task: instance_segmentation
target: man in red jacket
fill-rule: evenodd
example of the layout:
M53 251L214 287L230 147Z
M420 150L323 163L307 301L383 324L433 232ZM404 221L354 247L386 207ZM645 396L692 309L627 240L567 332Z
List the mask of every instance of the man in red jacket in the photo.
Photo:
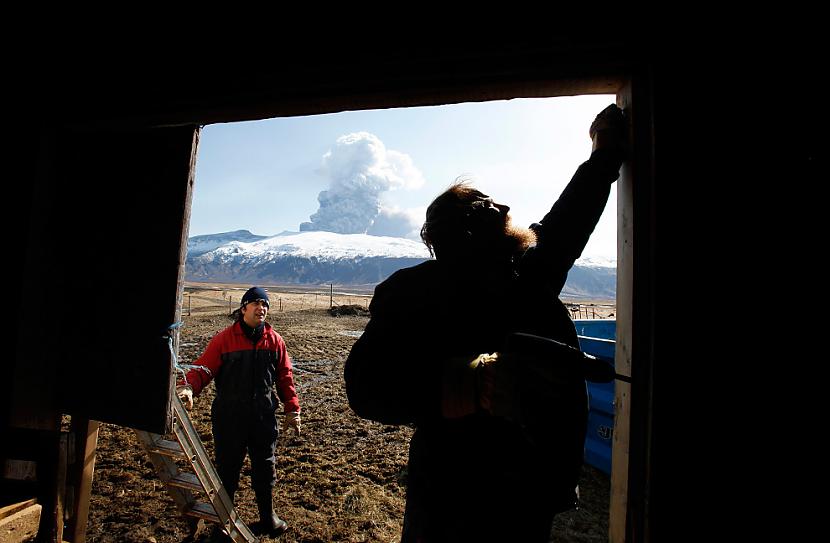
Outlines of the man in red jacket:
M279 433L276 412L281 400L284 410L283 431L293 427L300 434L300 406L293 379L292 366L283 338L265 321L269 307L268 295L261 287L252 287L242 296L241 305L233 314L236 322L213 337L207 348L176 390L188 409L192 408L193 396L198 395L213 378L216 383L216 394L211 410L217 471L229 496L233 500L246 452L250 456L252 472L251 477L260 517L259 522L251 527L253 532L274 537L284 532L288 526L272 509L272 493L276 482L275 449Z

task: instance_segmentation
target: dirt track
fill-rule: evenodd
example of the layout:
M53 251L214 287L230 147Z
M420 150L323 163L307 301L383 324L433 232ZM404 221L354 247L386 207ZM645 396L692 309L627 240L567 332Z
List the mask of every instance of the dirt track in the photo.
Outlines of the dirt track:
M284 338L295 365L295 380L303 409L303 435L281 436L278 446L278 478L275 507L291 528L278 540L283 542L398 541L404 505L406 460L411 428L404 426L387 426L357 418L348 407L342 378L344 361L356 337L368 321L366 316L329 316L326 307L292 310L287 302L286 312L272 311L268 319ZM131 429L105 424L101 427L87 538L89 542L140 542L173 543L187 540L188 526L176 513L173 501L166 493ZM587 465L580 485L582 508L557 517L551 541L580 542L607 542L609 477ZM180 359L190 363L203 351L211 337L230 323L221 310L223 302L218 298L219 312L204 299L197 307L195 297L192 316L185 316L180 339ZM212 383L197 400L191 417L209 452L213 452L209 410L214 391ZM241 517L250 523L258 518L249 476L250 467L247 458L236 500ZM204 540L205 529L196 534L195 541Z

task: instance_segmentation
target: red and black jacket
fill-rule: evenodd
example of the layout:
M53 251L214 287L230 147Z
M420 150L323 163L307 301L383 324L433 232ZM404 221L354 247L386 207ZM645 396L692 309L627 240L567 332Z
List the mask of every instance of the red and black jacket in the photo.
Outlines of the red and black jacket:
M240 323L236 322L212 338L203 354L193 365L202 366L208 369L194 368L186 374L187 384L191 385L196 396L212 379L216 380L216 404L240 404L276 410L277 405L273 396L274 384L285 412L300 412L300 406L293 379L292 364L283 339L268 323L264 323L264 329L255 344L243 331Z

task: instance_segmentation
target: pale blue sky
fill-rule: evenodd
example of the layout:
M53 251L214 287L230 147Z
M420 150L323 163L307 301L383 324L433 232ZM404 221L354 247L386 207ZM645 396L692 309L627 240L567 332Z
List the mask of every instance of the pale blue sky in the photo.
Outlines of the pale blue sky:
M613 95L511 100L426 107L363 111L208 125L203 129L199 148L189 236L245 229L260 235L272 235L287 230L296 231L319 209L318 194L330 188L333 178L339 188L353 185L352 177L363 171L375 176L379 170L382 188L375 191L383 208L393 210L419 226L428 203L461 175L471 179L475 186L495 199L510 206L514 224L525 226L544 217L580 163L590 156L591 144L587 131L596 114L616 99ZM616 258L616 191L613 187L607 208L583 255ZM338 145L338 137L361 132L367 133L348 140L359 145ZM333 152L324 162L324 154Z

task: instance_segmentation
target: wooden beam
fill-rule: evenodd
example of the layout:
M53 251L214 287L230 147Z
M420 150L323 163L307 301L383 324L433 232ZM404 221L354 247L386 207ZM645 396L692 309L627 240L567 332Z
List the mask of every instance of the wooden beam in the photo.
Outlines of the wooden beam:
M37 501L34 497L30 499L0 507L0 519L3 519L12 515L37 503Z
M616 373L631 378L632 327L634 298L633 286L634 218L632 166L626 161L622 168L620 178L617 183L617 301L615 363ZM609 543L624 543L626 539L626 525L628 498L629 432L631 384L617 379L615 386L614 421L612 452L611 490L609 510ZM628 83L617 95L617 104L631 116L631 87Z
M67 461L69 444L68 433L62 432L59 439L58 458L55 485L56 493L54 518L55 526L56 541L63 542L65 510L66 512L66 483Z
M33 541L38 534L42 507L33 500L26 500L28 501L4 507L0 511L0 540L4 543L25 543Z
M653 475L653 377L657 336L656 299L657 278L655 268L657 246L655 241L656 223L654 84L653 74L644 70L632 73L630 80L617 95L617 101L629 114L632 144L630 157L623 166L618 184L618 220L617 337L615 359L617 372L630 378L630 383L618 381L615 390L615 424L613 441L609 538L610 543L647 543L651 541L651 494Z
M176 284L175 303L172 309L174 315L173 322L179 322L182 317L183 296L184 290L185 269L193 193L195 181L196 164L201 133L201 128L193 129L189 160L189 170L186 184L182 193L182 202L180 210L181 216L178 258L178 272ZM169 391L167 405L168 416L165 429L169 432L172 428L172 399L175 394L175 384L178 377L176 370L171 368L168 385ZM179 352L179 334L175 334L174 352ZM190 313L190 308L188 304L188 316Z
M74 489L74 502L71 515L67 525L65 540L74 543L83 543L86 537L91 489L93 480L97 446L98 434L100 425L99 421L91 421L86 419L72 418L72 430L76 436L75 456L76 460L70 474L70 483Z
M274 51L258 61L246 53L245 62L219 68L209 63L201 68L206 77L198 86L181 66L199 64L198 56L188 54L172 64L154 63L152 73L142 74L140 67L132 64L127 72L108 64L105 85L96 84L101 69L78 74L76 65L71 75L79 86L42 99L68 123L86 126L159 126L194 125L370 109L425 106L547 96L568 96L580 94L614 94L630 68L631 62L643 52L640 44L630 39L599 39L593 35L527 43L470 44L458 43L431 46L402 44L368 57L324 58L295 49ZM55 75L62 67L48 70L42 68L24 79L35 88L48 88L50 83L38 82L38 76L61 80ZM161 78L167 82L163 94L154 85L144 86ZM168 50L163 58L176 58ZM33 92L30 99L36 104L37 95Z

